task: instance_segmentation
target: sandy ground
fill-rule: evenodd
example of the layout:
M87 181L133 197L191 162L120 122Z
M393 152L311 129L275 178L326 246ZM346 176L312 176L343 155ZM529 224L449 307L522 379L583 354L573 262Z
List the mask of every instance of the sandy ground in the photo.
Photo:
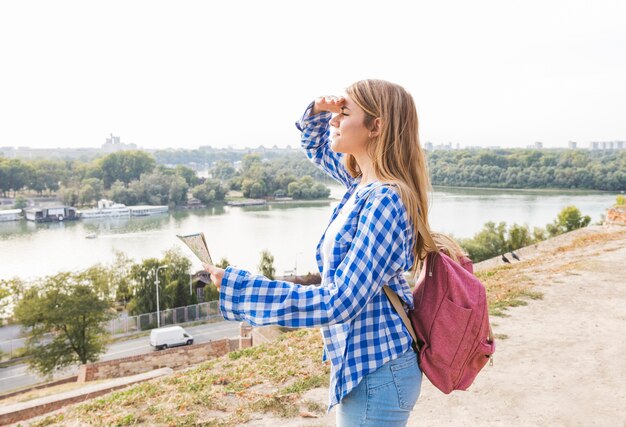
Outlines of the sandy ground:
M533 290L544 293L543 299L530 301L528 305L507 309L508 317L493 317L494 333L506 335L505 339L497 339L497 348L493 366L486 366L470 389L445 395L436 389L424 378L422 393L409 421L409 426L626 426L626 229L620 228L590 227L517 252L523 260L538 258L546 260L539 266L523 268L536 284ZM554 253L555 248L569 243L579 236L620 231L619 238L563 253ZM324 418L291 420L254 420L249 425L270 425L271 421L286 425L334 425L334 411ZM315 390L310 397L325 403L327 390ZM485 265L492 266L498 262L494 261Z

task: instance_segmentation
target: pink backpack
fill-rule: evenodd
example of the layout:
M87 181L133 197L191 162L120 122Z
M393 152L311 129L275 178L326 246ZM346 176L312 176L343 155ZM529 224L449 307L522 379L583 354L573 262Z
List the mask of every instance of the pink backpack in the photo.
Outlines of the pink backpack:
M410 322L398 297L388 286L384 286L384 291L403 320L417 347L420 368L434 386L447 394L455 390L465 390L470 386L481 369L490 361L495 350L495 344L489 322L486 294L484 286L473 273L472 262L466 258L461 259L462 265L454 261L442 252L430 252L426 258L422 273L413 293L414 299L414 309L409 312ZM425 238L427 246L431 248L437 247L429 233L420 226L420 232Z

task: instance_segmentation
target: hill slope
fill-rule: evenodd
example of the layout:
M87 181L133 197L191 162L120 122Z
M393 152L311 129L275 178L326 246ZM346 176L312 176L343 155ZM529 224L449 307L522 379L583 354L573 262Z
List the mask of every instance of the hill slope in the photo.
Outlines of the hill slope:
M622 361L626 350L626 281L623 274L626 261L626 229L617 227L589 227L520 251L522 262L498 267L496 261L481 262L479 274L488 289L497 344L494 366L485 368L469 391L443 395L424 380L420 399L408 425L588 425L623 425L626 421L626 394L622 385L626 382L626 364ZM31 421L29 425L240 425L334 425L334 412L326 414L328 368L321 364L321 340L317 330L300 330L283 335L277 342L237 352L169 377L152 381Z

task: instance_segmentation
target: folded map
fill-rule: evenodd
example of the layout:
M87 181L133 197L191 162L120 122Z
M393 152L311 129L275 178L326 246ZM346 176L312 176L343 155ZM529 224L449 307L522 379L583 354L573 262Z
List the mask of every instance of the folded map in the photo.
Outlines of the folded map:
M201 232L187 235L177 235L177 237L185 243L197 257L202 263L213 264L204 235L205 234Z

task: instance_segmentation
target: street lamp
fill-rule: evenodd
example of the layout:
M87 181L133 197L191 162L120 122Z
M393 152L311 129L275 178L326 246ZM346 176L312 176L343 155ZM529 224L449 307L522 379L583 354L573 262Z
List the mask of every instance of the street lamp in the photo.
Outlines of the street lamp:
M294 271L294 275L297 279L297 265L298 255L304 254L302 253L304 252L299 252L297 254L296 252L295 260Z
M157 328L161 327L160 326L160 318L159 297L159 281L158 274L160 269L169 267L167 266L169 265L164 265L156 268L156 272L155 274L156 278L155 282L156 290L156 296L157 316Z
M192 285L193 281L192 278L193 274L190 268L189 275L189 288L190 296L194 295L193 294L193 290Z

